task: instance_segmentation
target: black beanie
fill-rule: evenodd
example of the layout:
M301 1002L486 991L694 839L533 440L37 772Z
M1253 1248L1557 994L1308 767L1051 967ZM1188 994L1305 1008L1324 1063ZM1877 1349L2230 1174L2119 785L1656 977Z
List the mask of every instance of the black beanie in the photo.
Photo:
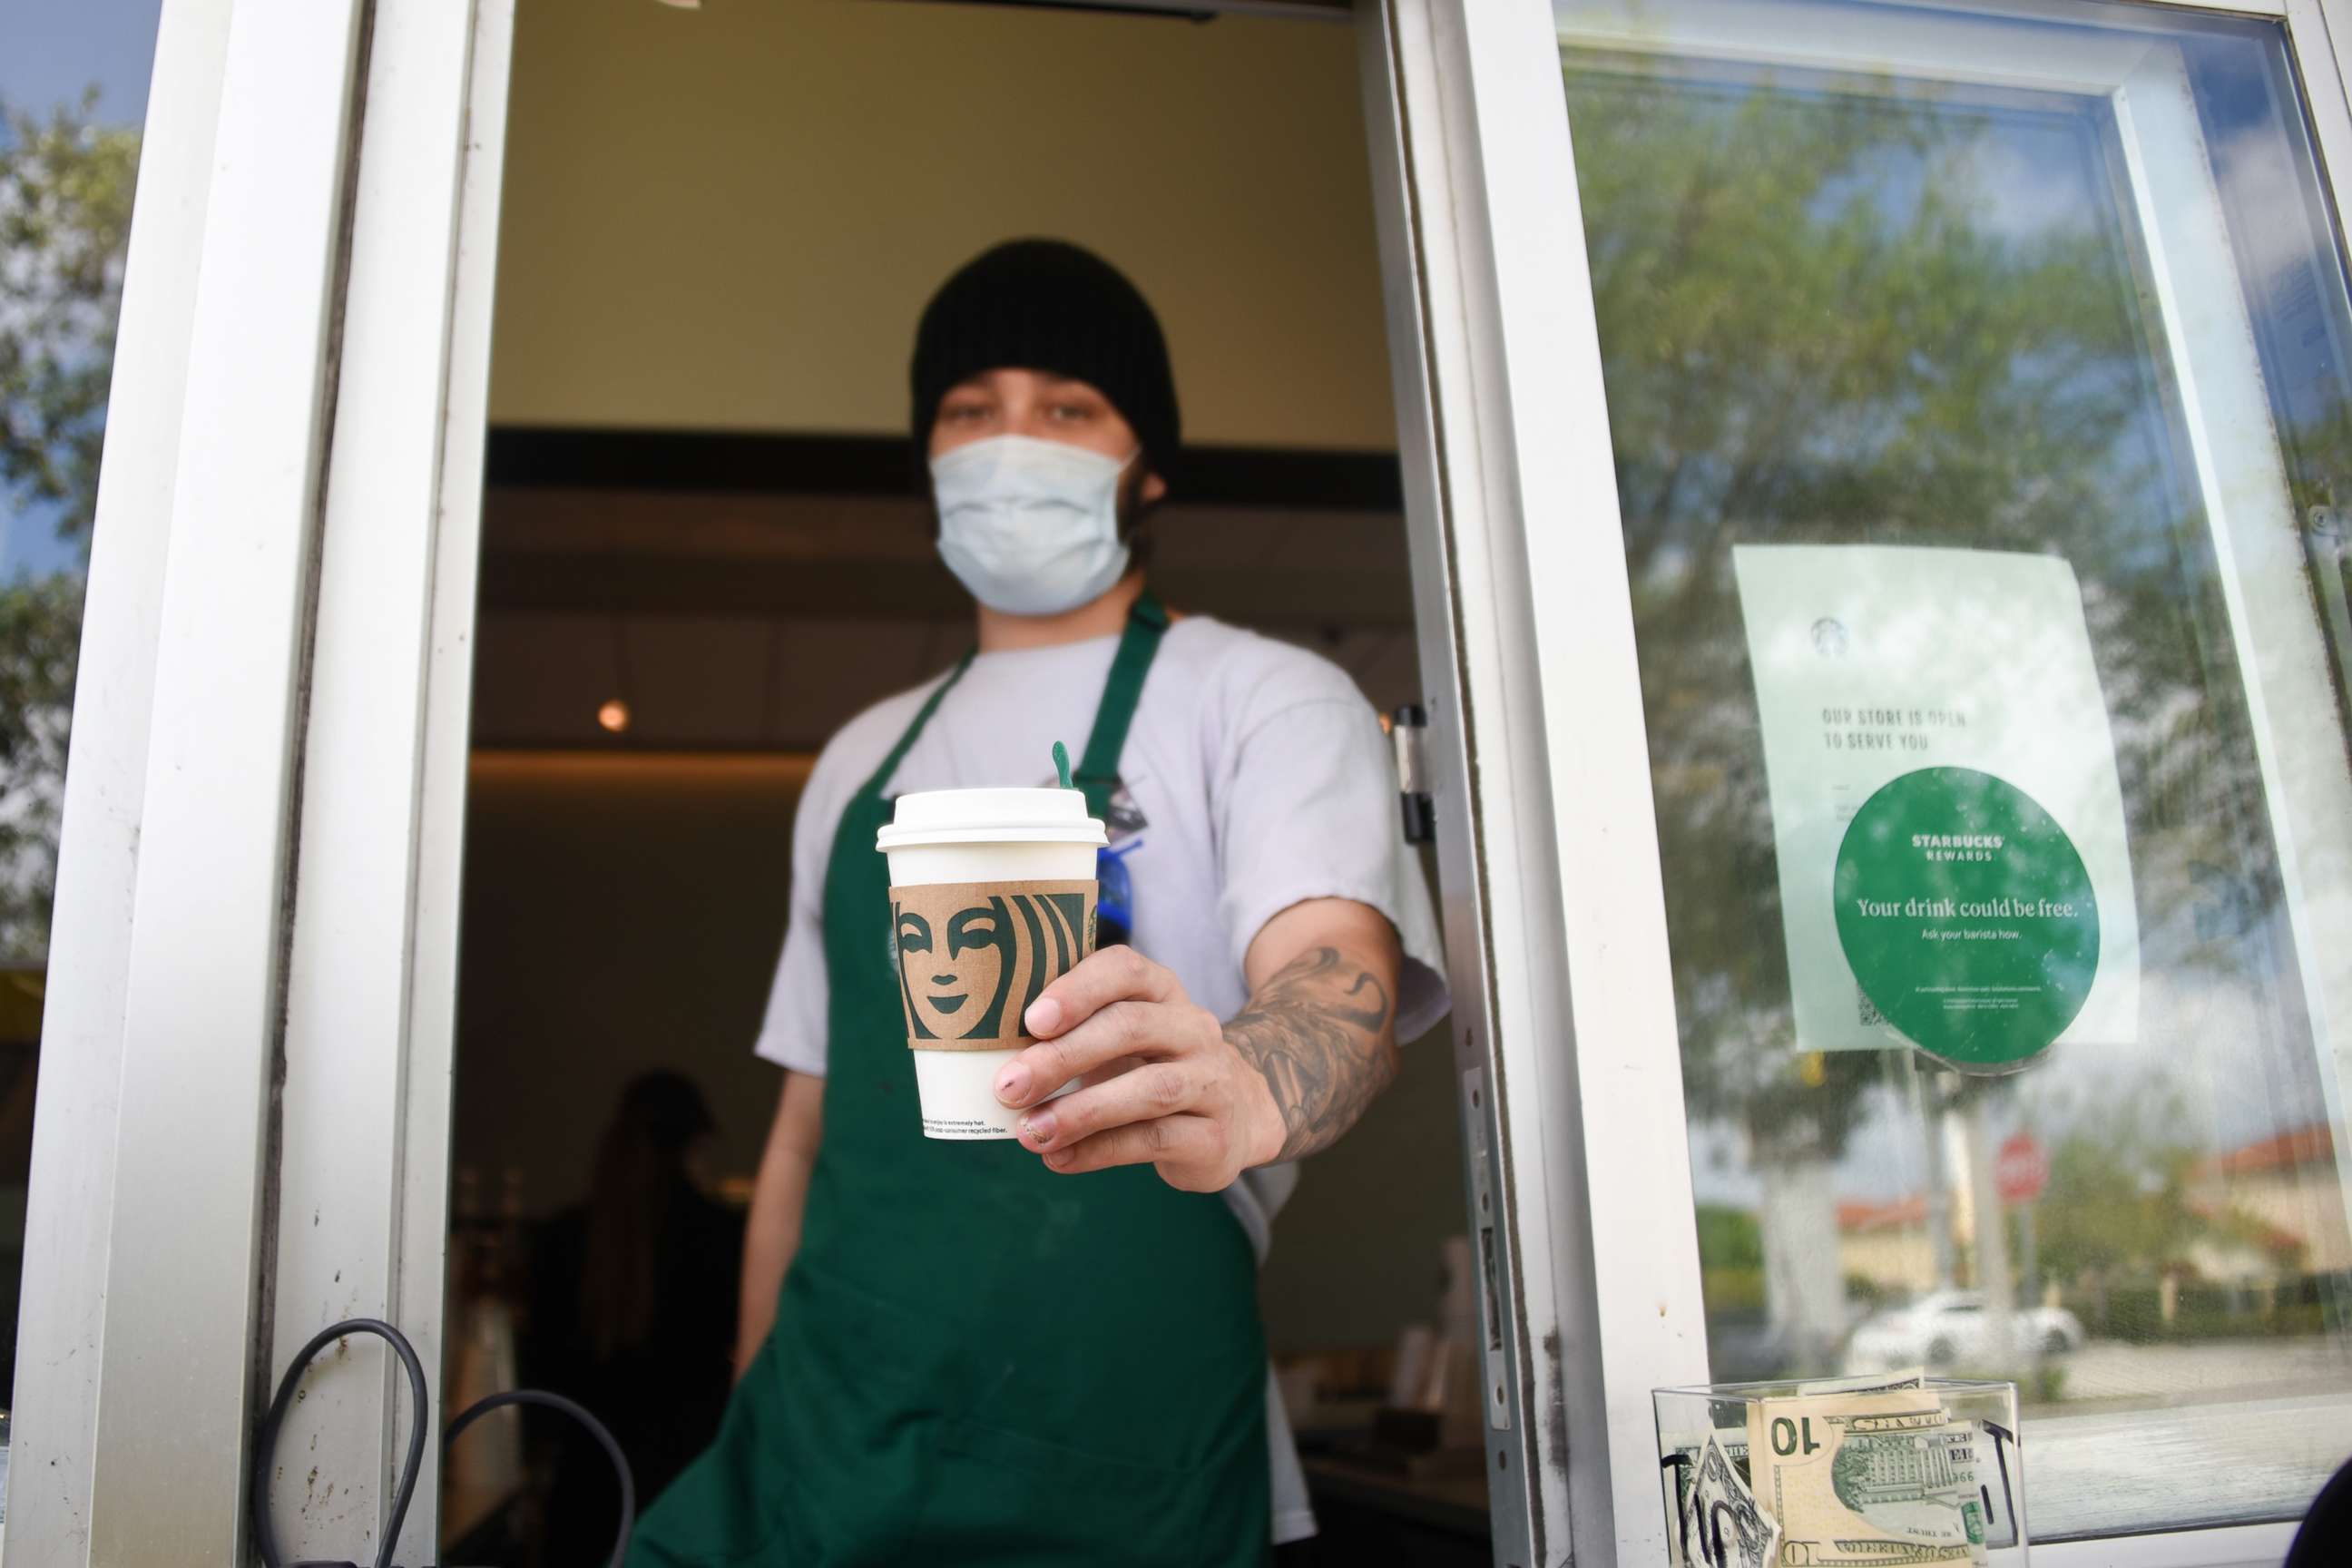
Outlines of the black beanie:
M943 284L922 312L910 366L912 427L919 454L927 450L941 397L972 374L1006 367L1038 371L1087 382L1101 392L1137 432L1150 469L1169 479L1181 446L1181 416L1166 345L1157 317L1138 289L1110 264L1079 247L1053 239L1024 239L1001 244L967 263Z

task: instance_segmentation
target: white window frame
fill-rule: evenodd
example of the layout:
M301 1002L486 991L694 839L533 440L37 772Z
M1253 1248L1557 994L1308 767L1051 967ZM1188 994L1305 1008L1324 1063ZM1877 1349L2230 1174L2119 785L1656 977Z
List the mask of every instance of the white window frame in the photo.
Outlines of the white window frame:
M384 1316L410 1338L441 1397L459 890L495 259L514 0L377 0L361 154L351 199L351 258L310 682L297 890L285 990L280 1215L273 1308L278 1364L327 1323L355 1315ZM413 1413L398 1363L373 1342L360 1342L350 1363L315 1372L278 1446L338 1482L339 1508L306 1508L302 1487L277 1489L272 1529L287 1559L350 1557L381 1539ZM454 1412L436 1407L422 1473L394 1560L420 1563L439 1559L440 1431Z
M293 1345L332 1320L387 1317L439 1355L457 855L492 274L512 0L176 0L163 13L134 214L89 586L60 857L14 1398L8 1562L160 1568L245 1559L250 1430ZM319 1375L286 1444L341 1478L334 1509L304 1510L301 1487L281 1488L278 1538L291 1556L372 1557L381 1537L399 1434L385 1354L369 1342ZM437 1557L436 1486L425 1478L398 1552L404 1562Z
M102 472L61 848L47 1063L65 1069L42 1086L37 1121L16 1407L25 1434L14 1470L9 1550L22 1558L130 1563L232 1560L237 1552L257 1260L266 1249L269 1085L294 777L292 734L304 649L342 181L361 0L191 1L163 17L125 289L114 406L137 417L109 444Z
M1514 1331L1488 1380L1507 1388L1516 1436L1496 1433L1496 1563L1666 1560L1648 1389L1705 1375L1706 1350L1659 866L1606 409L1551 6L1547 0L1388 0L1368 22L1366 80L1416 573L1451 559L1444 579L1417 584L1425 672L1444 671L1456 648L1470 723L1433 734L1437 776L1467 788L1468 846L1445 844L1451 946L1455 965L1487 963L1493 1037L1479 1061L1504 1131L1487 1180L1515 1223L1500 1266ZM2352 113L2344 96L2352 7L2318 0L2144 1L2149 11L2223 9L2283 19L2329 169L2352 171ZM2061 1543L2035 1552L2063 1564L2275 1563L2293 1526L2266 1524ZM2352 818L2333 793L2302 799L2268 756L2284 825L2332 853ZM2093 15L2072 0L1958 0L1963 8L2044 17ZM2305 969L2336 1012L2343 977L2305 941ZM2248 370L2207 353L2198 374L2223 379Z
M1367 70L1393 344L1422 348L1418 365L1399 351L1400 422L1418 566L1452 560L1437 597L1454 626L1420 601L1423 666L1433 680L1455 647L1470 701L1470 736L1446 736L1474 775L1478 876L1445 879L1483 892L1485 952L1449 930L1456 969L1489 956L1494 1045L1484 1061L1503 1122L1503 1157L1487 1177L1517 1223L1503 1267L1517 1329L1492 1375L1536 1421L1534 1482L1496 1470L1496 1561L1666 1561L1648 1389L1704 1373L1706 1345L1658 863L1613 471L1551 6L1545 1L1387 0ZM2283 19L2332 169L2352 169L2341 52L2351 33L2338 6L2247 1L2220 7ZM2060 1563L2276 1562L2294 1531L2273 1523L2042 1546ZM2344 837L2340 801L2287 798L2281 816L2321 840ZM2058 1L1979 7L2037 16L2087 11ZM1577 893L1606 890L1607 918Z
M380 1313L440 1355L458 879L489 322L513 0L173 0L158 41L83 635L37 1115L5 1549L26 1563L139 1565L240 1559L250 1424L295 1342L338 1316ZM1488 1376L1497 1563L1664 1561L1648 1390L1706 1376L1705 1340L1660 869L1600 362L1549 5L1542 0L1361 0L1358 7L1441 831L1472 1219L1492 1214L1501 1346ZM342 1477L338 1521L278 1514L289 1552L359 1556L380 1530L401 1431L385 1357L356 1344L350 1363L320 1372L302 1416ZM2190 7L2284 17L2329 168L2352 172L2352 0L2205 0ZM2263 1526L2042 1548L2063 1568L2121 1560L2175 1567L2277 1560L2288 1527ZM397 1554L435 1556L436 1489L427 1477Z
M49 961L58 979L47 988L18 1324L18 1368L12 1419L19 1463L8 1501L18 1542L36 1541L62 1563L69 1531L82 1531L93 1468L104 1294L116 1205L117 1113L124 1055L123 1023L162 600L211 174L229 27L227 0L177 5L162 18L136 193L82 626L73 739L67 778ZM58 1478L54 1497L21 1479L28 1460Z
M1484 1382L1505 1395L1490 1420L1488 1468L1496 1564L1664 1561L1649 1390L1706 1378L1705 1331L1655 823L1597 336L1549 7L1538 0L1390 0L1366 17L1365 81L1423 669L1433 697L1431 746L1458 1047L1486 1103L1464 1107L1472 1187L1501 1213L1495 1287L1507 1321ZM1598 1282L1636 1279L1640 1288L1609 1293Z

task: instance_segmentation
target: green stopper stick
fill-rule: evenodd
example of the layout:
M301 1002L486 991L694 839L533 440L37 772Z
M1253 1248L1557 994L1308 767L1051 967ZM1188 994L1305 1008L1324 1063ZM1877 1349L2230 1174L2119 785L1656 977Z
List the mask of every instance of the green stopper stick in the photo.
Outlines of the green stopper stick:
M1053 755L1061 787L1066 790L1074 788L1066 746L1057 740L1053 746Z

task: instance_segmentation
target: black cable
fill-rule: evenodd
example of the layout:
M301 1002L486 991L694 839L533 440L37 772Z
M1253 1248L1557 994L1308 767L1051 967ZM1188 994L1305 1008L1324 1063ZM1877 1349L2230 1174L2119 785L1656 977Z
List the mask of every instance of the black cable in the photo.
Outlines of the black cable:
M583 1406L562 1395L538 1390L523 1389L492 1394L477 1402L451 1422L445 1436L445 1448L475 1421L499 1408L513 1405L535 1405L565 1413L587 1427L609 1457L619 1480L621 1507L618 1534L609 1562L609 1568L623 1568L634 1526L635 1508L633 1478L627 1460L616 1440L600 1420Z
M427 1384L422 1366L409 1341L389 1323L375 1319L352 1319L323 1328L298 1354L285 1373L257 1434L250 1494L250 1513L255 1542L266 1568L281 1568L268 1508L277 1435L306 1367L328 1344L352 1333L373 1334L386 1341L402 1362L407 1373L414 1412L404 1463L376 1562L376 1568L392 1568L393 1552L421 1469L428 1405Z
M249 1498L250 1521L256 1547L267 1568L283 1568L268 1514L275 1447L282 1421L306 1368L328 1344L353 1333L372 1334L387 1342L406 1369L415 1415L393 1507L374 1568L393 1568L392 1557L421 1471L429 1405L427 1385L422 1364L406 1337L387 1322L373 1319L352 1319L324 1328L305 1345L287 1369L257 1433ZM623 1568L635 1521L635 1506L633 1477L625 1457L611 1432L589 1411L564 1396L536 1390L515 1390L488 1394L452 1420L444 1437L445 1448L478 1418L509 1405L536 1405L564 1413L586 1426L604 1450L619 1479L620 1526L608 1568Z

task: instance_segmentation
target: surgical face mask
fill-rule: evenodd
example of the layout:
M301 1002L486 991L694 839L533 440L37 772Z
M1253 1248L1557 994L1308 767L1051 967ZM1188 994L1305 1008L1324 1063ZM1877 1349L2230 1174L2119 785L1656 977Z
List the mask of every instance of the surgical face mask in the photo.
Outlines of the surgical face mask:
M1129 463L1063 443L1007 434L972 442L930 460L940 527L939 552L952 572L981 604L1008 615L1045 616L1066 612L1098 597L1120 579L1129 564L1129 548L1118 538L1118 502L1120 479Z

